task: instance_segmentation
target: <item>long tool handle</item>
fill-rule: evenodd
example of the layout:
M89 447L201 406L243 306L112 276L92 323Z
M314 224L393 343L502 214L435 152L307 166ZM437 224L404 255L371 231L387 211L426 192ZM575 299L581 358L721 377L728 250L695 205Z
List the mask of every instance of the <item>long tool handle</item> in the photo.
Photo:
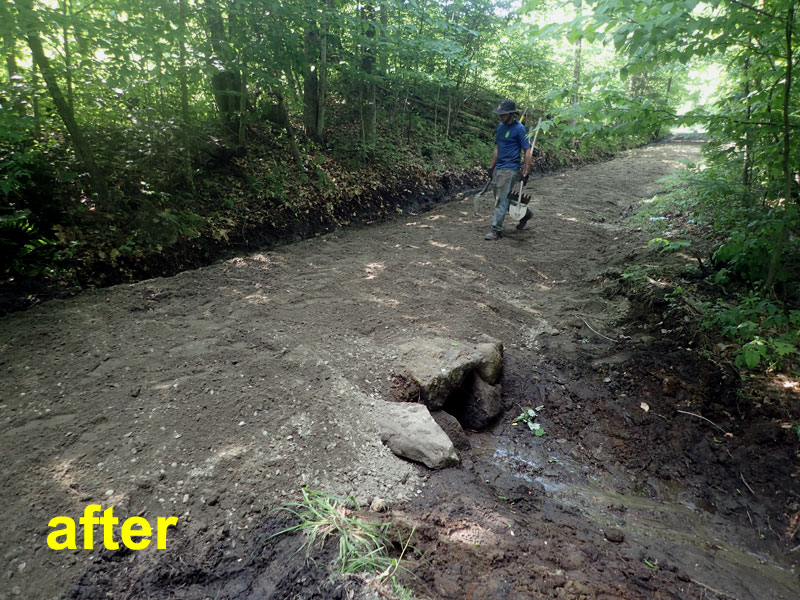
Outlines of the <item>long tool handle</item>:
M531 153L534 150L539 131L539 127L543 118L540 117L537 122L537 124L535 130L534 138L533 139L531 149Z
M540 117L537 122L534 136L531 147L531 154L535 146L539 131L539 127L543 118ZM523 190L524 183L520 180L520 186L519 188L517 202L518 204L522 202Z
M531 147L531 153L535 147L535 146L539 131L539 127L543 118L540 117L537 122L534 136ZM520 184L517 199L517 204L520 204L522 201L523 193L523 189L524 185L522 181L520 181Z
M493 179L490 177L483 189L477 194L473 196L473 212L477 214L479 207L480 198L487 190Z
M537 122L534 137L531 146L531 153L533 153L538 135L539 131L539 127L543 118L540 117ZM517 202L521 204L523 192L523 183L521 180L519 189Z

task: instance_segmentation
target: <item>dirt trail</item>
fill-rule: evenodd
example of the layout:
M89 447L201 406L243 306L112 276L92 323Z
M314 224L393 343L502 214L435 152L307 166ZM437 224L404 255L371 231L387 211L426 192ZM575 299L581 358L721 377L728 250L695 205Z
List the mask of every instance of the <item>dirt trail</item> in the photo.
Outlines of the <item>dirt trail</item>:
M197 598L346 598L293 557L286 541L263 541L276 524L266 512L307 486L368 501L385 497L393 518L418 524L417 545L428 558L412 564L409 585L434 598L792 598L800 594L796 569L774 540L743 527L742 504L720 505L729 488L719 483L717 451L704 424L687 418L671 428L638 409L644 399L663 414L661 403L706 395L710 401L728 392L725 380L690 353L668 346L648 347L624 326L629 300L607 293L610 271L624 267L626 255L645 247L648 237L625 228L619 218L630 205L657 192L658 179L699 155L696 144L676 143L644 148L603 163L529 182L536 217L519 233L507 220L507 235L497 243L482 240L491 218L488 198L477 216L468 198L369 228L346 230L172 277L89 292L0 319L2 386L0 446L4 460L2 488L5 568L0 598ZM472 341L485 333L505 343L504 401L509 411L493 431L470 435L473 450L462 453L463 467L434 473L396 458L378 440L371 408L393 395L391 375L400 371L393 349L397 344L434 335ZM180 526L164 552L51 551L45 544L48 520L57 515L79 516L88 503L114 504L117 517L180 515ZM545 438L535 438L509 424L521 406L544 404ZM670 377L685 394L652 391ZM750 506L756 520L770 511Z

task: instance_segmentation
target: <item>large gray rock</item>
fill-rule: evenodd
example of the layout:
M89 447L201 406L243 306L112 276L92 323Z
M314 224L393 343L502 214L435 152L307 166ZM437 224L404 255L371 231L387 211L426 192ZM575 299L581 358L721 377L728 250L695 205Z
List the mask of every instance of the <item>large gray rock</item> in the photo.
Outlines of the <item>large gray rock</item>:
M502 413L501 386L491 385L475 374L470 388L470 392L461 409L461 422L467 429L480 430L486 429Z
M481 343L476 346L477 351L481 353L483 359L476 369L477 372L484 381L490 384L496 384L500 377L502 370L503 347L500 342L488 342Z
M459 460L452 442L431 416L427 408L423 404L385 402L379 406L377 418L381 433L381 440L397 455L424 464L432 469L439 469L458 464Z
M502 345L498 342L482 342L478 344L437 337L412 341L402 344L397 348L399 360L407 374L419 387L419 399L432 410L440 410L455 393L460 392L472 373L477 371L487 382L496 383L502 369Z
M471 444L461 425L456 417L444 411L435 411L431 413L432 417L450 439L457 451L463 452L471 450Z

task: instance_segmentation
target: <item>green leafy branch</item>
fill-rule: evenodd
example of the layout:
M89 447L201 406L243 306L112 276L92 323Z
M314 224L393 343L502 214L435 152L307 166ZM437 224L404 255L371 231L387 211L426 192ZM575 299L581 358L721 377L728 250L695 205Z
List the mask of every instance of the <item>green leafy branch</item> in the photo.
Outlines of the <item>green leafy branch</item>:
M766 363L772 370L781 370L790 360L800 358L800 310L789 310L781 303L762 297L752 290L748 295L739 295L737 303L730 305L718 300L714 305L707 304L703 320L704 328L718 328L722 335L741 346L735 357L736 366L754 369Z

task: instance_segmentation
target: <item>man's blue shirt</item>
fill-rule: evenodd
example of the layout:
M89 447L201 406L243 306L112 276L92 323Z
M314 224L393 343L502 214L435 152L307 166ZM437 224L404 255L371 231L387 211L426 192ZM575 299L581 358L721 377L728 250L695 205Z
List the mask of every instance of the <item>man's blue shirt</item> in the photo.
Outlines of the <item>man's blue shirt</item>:
M520 169L521 152L531 146L528 138L526 129L520 122L515 120L512 124L508 125L503 123L499 123L496 129L496 142L498 149L498 155L495 167L499 170L506 169Z

